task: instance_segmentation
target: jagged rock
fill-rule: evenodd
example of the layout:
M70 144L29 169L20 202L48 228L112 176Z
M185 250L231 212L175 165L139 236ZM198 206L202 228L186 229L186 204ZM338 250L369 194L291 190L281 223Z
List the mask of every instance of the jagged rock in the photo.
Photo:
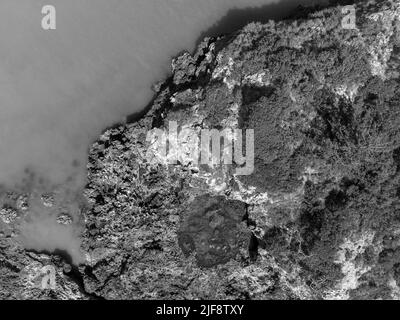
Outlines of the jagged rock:
M83 209L85 227L82 236L86 262L71 269L53 256L59 287L49 298L162 299L398 299L400 295L400 180L400 89L399 76L400 46L400 0L357 4L357 29L343 29L341 8L328 8L296 19L264 24L252 23L234 35L205 39L195 54L184 53L173 60L173 74L165 83L157 85L157 95L147 113L137 121L107 130L91 148L88 165L88 184L85 190L88 206ZM201 129L254 129L254 171L247 175L235 174L242 165L235 163L208 168L189 160L186 148L176 164L168 164L169 159L149 136L152 129L169 130L171 122L200 134ZM0 257L1 298L14 298L22 296L10 292L29 292L29 288L22 280L22 270L39 268L43 263L25 253L22 248L12 252L13 239L9 236L4 243L5 250ZM29 295L38 299L47 294L42 292ZM9 277L21 279L12 283Z
M86 192L94 208L87 215L95 234L88 233L85 238L88 255L101 250L102 254L95 254L90 265L96 277L90 279L91 287L98 295L108 298L303 298L397 298L398 258L395 250L400 226L397 216L398 200L398 167L399 119L396 108L399 103L398 59L399 35L399 0L385 3L358 5L357 30L343 29L341 23L343 16L339 7L313 13L308 18L263 25L254 22L232 37L205 40L194 55L184 53L174 60L172 79L161 87L149 113L137 122L107 131L92 148L89 163L89 183ZM152 128L167 130L169 121L177 121L179 128L203 129L226 128L255 129L255 169L252 175L238 176L234 174L235 164L207 170L184 159L175 165L168 165L168 159L156 149L149 155L150 144L145 137ZM237 201L241 214L229 206L230 201ZM218 213L216 218L208 214L214 204ZM381 243L385 237L390 237L390 249ZM228 243L236 237L240 238L239 242Z

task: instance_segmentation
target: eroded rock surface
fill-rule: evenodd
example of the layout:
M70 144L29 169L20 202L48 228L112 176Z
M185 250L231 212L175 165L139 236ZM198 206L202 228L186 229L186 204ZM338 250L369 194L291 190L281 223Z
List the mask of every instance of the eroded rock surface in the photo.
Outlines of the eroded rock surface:
M36 298L177 299L394 299L400 298L400 90L399 73L400 51L400 0L371 2L357 5L357 29L343 29L341 8L330 8L297 19L262 25L255 22L231 36L205 39L194 55L185 53L173 60L171 78L156 87L158 92L148 112L139 120L106 131L90 149L88 183L84 194L89 204L81 207L84 223L82 250L87 261L73 268L56 255L50 257L24 253L23 249L11 250L12 237L3 235L0 262L1 298L16 298L27 292ZM252 175L235 175L236 163L208 169L185 160L169 166L166 157L146 139L150 130L157 128L167 131L171 121L200 133L200 129L255 129L255 167ZM22 270L30 270L47 257L52 260L57 272L57 289L33 293L23 280ZM0 210L3 225L12 223L18 215L12 206ZM60 221L71 223L64 214Z

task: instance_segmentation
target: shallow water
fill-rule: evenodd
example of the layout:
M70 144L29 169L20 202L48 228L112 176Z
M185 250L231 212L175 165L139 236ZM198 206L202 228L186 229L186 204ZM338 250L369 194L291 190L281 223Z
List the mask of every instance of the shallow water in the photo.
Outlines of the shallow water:
M151 84L167 76L171 57L184 49L192 50L199 36L231 31L254 19L266 21L270 18L281 17L287 10L299 3L316 2L312 0L285 1L282 5L264 6L280 1L264 0L45 0L0 0L0 35L1 39L0 64L0 184L10 186L18 182L30 172L43 178L47 185L62 183L69 177L75 175L78 187L85 183L85 168L89 146L105 128L142 109L152 97ZM46 247L43 243L52 242L49 224L56 226L55 221L39 224L39 218L26 226L27 243L35 243L34 248ZM46 31L41 28L41 7L48 4L56 7L57 30ZM66 243L75 237L66 235L62 241ZM263 10L255 9L264 5ZM237 9L248 8L245 12ZM44 228L48 232L43 236ZM221 24L214 25L221 19ZM39 238L34 235L41 234Z
M83 171L86 164L87 148L103 129L121 120L127 115L142 109L151 98L151 83L164 78L169 69L170 58L183 49L193 49L196 40L201 34L225 15L229 9L258 6L277 2L269 0L50 0L1 0L0 5L0 36L2 40L0 56L0 183L14 183L27 166L51 182L62 182L74 172ZM45 31L41 28L41 7L46 4L53 4L57 11L57 30ZM238 13L220 27L211 28L208 33L227 32L245 23L247 15ZM286 1L283 9L299 2L311 2L305 1ZM266 15L256 19L268 18L268 9L262 11ZM79 180L83 184L85 175L81 173ZM282 7L271 7L272 12L278 8L282 11Z

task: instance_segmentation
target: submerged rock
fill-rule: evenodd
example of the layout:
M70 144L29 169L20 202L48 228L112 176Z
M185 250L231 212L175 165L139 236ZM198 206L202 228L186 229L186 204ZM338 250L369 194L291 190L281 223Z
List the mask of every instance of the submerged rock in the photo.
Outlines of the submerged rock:
M86 261L68 271L58 257L52 256L57 273L57 288L47 298L170 299L394 299L400 298L400 191L400 88L399 75L400 49L400 0L356 4L356 29L344 29L342 8L330 8L290 20L265 24L253 23L231 36L204 39L194 55L184 53L173 61L173 75L164 83L157 86L157 95L147 113L137 121L107 130L91 148L88 165L88 184L84 192L89 204L82 209L84 224L82 249L86 255ZM203 129L254 130L254 170L245 176L236 174L241 165L237 162L209 167L195 163L183 147L179 160L170 165L170 158L149 135L150 130L168 131L175 122L179 130L188 129L200 136ZM21 286L20 292L29 291L22 281L12 284L3 270L11 270L14 277L20 277L24 268L33 269L38 262L20 249L16 265L11 264L11 251L1 253L0 282L8 283L0 293L1 298L17 298L11 286ZM1 217L11 221L15 217L3 209ZM39 298L47 294L42 292L30 295Z

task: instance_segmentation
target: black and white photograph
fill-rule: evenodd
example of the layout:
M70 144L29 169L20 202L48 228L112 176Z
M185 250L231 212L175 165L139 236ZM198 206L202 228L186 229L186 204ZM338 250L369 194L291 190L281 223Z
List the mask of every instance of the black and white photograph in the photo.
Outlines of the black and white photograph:
M0 0L0 307L12 301L42 303L105 301L134 303L133 319L141 308L152 319L217 318L243 319L257 308L267 309L271 301L400 300L400 0Z

